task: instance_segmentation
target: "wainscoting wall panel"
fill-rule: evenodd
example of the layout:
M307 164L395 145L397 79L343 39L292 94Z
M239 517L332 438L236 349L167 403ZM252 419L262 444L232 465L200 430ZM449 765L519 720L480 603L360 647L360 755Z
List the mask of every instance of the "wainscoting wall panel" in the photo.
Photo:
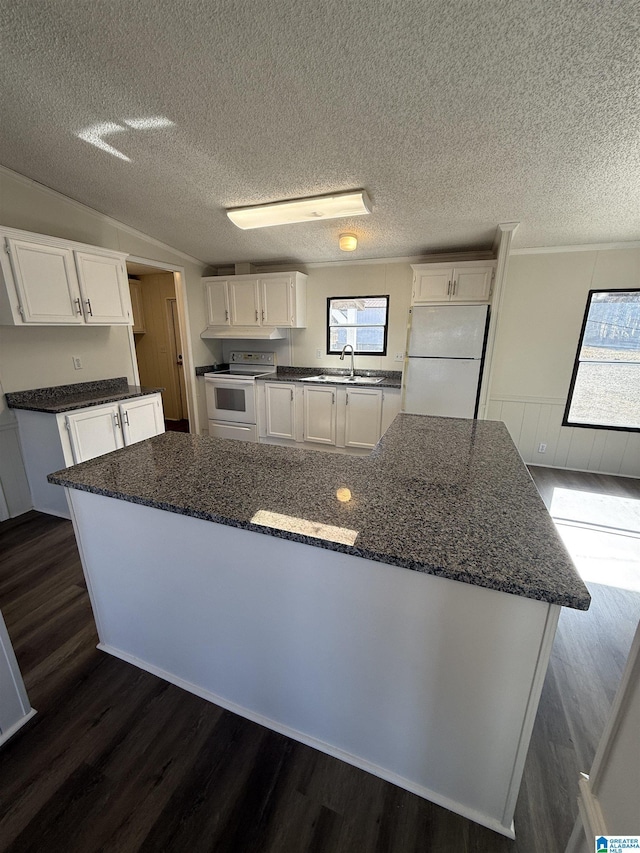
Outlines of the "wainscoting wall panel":
M631 477L640 477L640 433L582 428L562 427L565 401L561 399L522 397L492 397L489 402L486 415L487 419L504 421L525 463L569 469L621 475ZM546 450L543 454L537 450L541 444L546 444Z

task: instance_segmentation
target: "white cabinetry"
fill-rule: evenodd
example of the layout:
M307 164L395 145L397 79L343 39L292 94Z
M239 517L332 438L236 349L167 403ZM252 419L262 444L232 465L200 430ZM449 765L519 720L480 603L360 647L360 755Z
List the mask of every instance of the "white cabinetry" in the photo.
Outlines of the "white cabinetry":
M130 300L125 267L126 255L44 236L8 229L0 229L0 238L3 245L0 254L0 323L7 325L112 325L132 323Z
M77 464L105 454L124 446L118 407L117 405L94 406L65 416L66 427L69 432L73 461Z
M362 388L352 388L346 390L345 403L345 447L373 448L379 440L381 433L382 403L382 391Z
M21 675L4 621L0 612L0 746L36 713L30 705Z
M224 280L204 279L205 295L205 299L208 322L209 326L226 326L230 325L229 295L228 281Z
M241 327L250 328L263 327L298 328L306 326L306 286L307 276L298 272L287 272L221 277L216 276L203 278L208 328L225 327ZM228 330L221 335L231 336L234 331Z
M260 309L259 288L257 280L240 278L243 280L232 280L228 282L231 325L248 326L260 326Z
M85 319L88 324L114 325L132 323L128 290L128 282L124 261L121 256L112 256L76 251L75 257Z
M461 262L455 265L447 264L424 264L412 265L413 273L412 305L429 304L436 302L485 303L489 301L495 264L492 260L485 262Z
M401 407L401 389L337 385L309 385L298 382L259 382L258 413L261 440L271 443L290 445L294 442L308 442L310 446L321 444L337 448L336 452L372 449L389 427Z
M295 439L295 385L291 383L285 383L277 382L273 383L265 382L265 395L266 417L265 431L267 436L282 439Z
M34 509L68 518L68 509L63 489L47 482L47 475L55 471L93 458L164 432L162 401L160 392L103 405L89 407L59 414L15 409L27 475Z
M303 390L304 412L304 440L329 445L336 445L336 386L305 386Z

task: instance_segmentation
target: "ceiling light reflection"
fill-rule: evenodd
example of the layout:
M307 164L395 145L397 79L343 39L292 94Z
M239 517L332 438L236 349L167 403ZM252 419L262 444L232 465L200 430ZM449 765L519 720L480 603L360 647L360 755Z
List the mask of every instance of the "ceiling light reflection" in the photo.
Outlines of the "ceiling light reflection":
M345 487L337 488L336 494L336 498L341 502L348 502L352 499L352 495L350 489Z

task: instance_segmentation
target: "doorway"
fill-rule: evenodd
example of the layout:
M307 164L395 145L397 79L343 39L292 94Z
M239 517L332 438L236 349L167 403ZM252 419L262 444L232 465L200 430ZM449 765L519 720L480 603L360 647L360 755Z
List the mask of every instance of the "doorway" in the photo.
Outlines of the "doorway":
M132 331L133 343L140 384L147 387L163 387L162 397L166 430L190 432L189 405L189 378L185 374L185 335L182 326L176 284L176 271L152 265L128 260L127 267L134 319Z

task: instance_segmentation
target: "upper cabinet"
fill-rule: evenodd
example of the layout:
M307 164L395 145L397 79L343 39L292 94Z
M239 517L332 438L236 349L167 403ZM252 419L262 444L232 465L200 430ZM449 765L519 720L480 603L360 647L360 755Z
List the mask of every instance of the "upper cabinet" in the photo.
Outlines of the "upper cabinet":
M307 276L298 272L285 272L222 277L216 276L203 278L208 327L267 327L300 328L306 326L306 288Z
M132 325L131 306L125 266L125 254L10 229L1 229L0 234L0 323L6 325Z
M412 265L413 273L412 305L453 302L462 303L485 303L489 301L496 261L480 261L478 262L461 262L457 264L420 264Z

